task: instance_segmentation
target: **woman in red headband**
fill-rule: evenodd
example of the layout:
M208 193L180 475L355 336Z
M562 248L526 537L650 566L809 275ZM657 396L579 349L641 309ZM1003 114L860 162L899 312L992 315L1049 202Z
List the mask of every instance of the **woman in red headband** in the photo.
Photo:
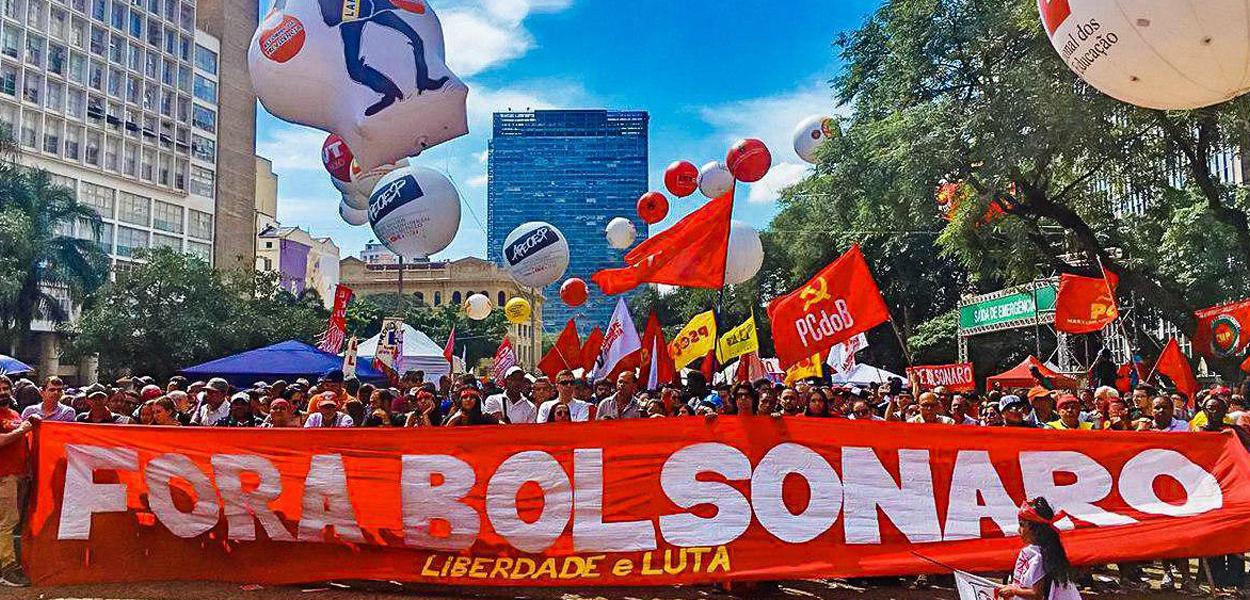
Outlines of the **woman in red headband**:
M1072 579L1072 570L1055 524L1066 516L1062 512L1056 513L1043 497L1025 501L1018 514L1021 538L1025 545L1018 556L1010 584L1002 586L996 590L996 597L1001 599L1080 600L1081 596Z

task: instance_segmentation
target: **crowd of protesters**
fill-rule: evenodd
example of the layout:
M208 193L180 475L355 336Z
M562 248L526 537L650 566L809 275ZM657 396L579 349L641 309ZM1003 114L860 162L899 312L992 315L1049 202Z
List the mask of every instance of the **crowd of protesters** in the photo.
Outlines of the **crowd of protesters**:
M239 389L220 378L192 382L178 375L163 382L140 376L73 389L55 376L39 382L0 375L0 447L20 441L31 428L31 420L138 425L282 428L419 427L493 425L692 416L769 415L778 418L817 418L962 426L1044 428L1067 431L1098 430L1179 432L1233 430L1250 448L1250 417L1244 390L1212 385L1191 398L1141 383L1124 390L1105 384L1071 391L1050 389L1050 381L1035 371L1036 386L979 393L950 391L941 387L915 392L897 378L865 386L833 385L812 378L786 385L765 378L750 382L709 384L701 372L686 373L683 382L646 390L632 370L594 381L563 370L553 378L511 367L498 383L468 375L441 376L437 382L427 381L422 371L408 371L392 385L365 384L335 369L311 380L259 382ZM0 531L11 532L20 519L19 483L29 472L23 453L0 452ZM1245 565L1241 555L1205 558L1200 564L1211 590L1237 594L1245 583ZM1163 562L1163 588L1197 592L1203 573L1192 573L1190 560ZM16 559L11 535L0 535L0 584L24 586L27 582ZM1120 564L1117 589L1137 593L1149 587L1140 564Z

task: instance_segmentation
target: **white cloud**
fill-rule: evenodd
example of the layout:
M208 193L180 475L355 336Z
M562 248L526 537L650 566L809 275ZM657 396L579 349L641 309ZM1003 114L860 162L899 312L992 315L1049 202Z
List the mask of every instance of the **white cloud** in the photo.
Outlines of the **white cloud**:
M483 188L487 185L488 181L488 177L485 175L478 175L480 176L475 176L467 180L467 185L474 188Z
M564 10L571 4L571 0L481 0L474 2L462 2L440 11L440 19L444 27L447 59L451 69L463 78L497 67L522 56L534 47L536 42L524 25L525 19L532 14L542 12L549 13Z
M776 201L782 190L802 180L809 172L809 165L795 162L774 163L763 179L749 186L748 202L755 203L764 203Z
M274 171L280 174L309 170L324 171L320 151L327 134L319 130L283 122L278 127L270 128L268 137L257 142L257 153L273 162Z

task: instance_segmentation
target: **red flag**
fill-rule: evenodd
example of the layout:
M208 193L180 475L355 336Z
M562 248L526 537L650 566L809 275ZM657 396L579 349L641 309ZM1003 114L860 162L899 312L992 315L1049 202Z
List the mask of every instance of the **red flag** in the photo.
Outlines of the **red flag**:
M858 245L854 245L848 251L825 268L798 290L770 302L767 311L773 327L774 343L781 369L785 369L846 340L889 320L888 310Z
M765 365L756 352L750 352L740 357L735 374L735 382L752 382L757 379L765 377L767 373Z
M704 358L700 366L700 369L706 381L710 383L713 381L713 377L717 369L717 363L716 359L715 348L712 348Z
M580 356L580 365L586 373L590 373L593 369L601 352L604 339L604 335L601 329L596 326L588 335L581 349Z
M508 369L518 364L518 358L509 338L505 337L496 351L494 358L492 372L492 379L497 382L502 382Z
M1250 356L1246 356L1248 357L1241 363L1240 368L1243 372L1250 373Z
M1240 355L1250 342L1250 299L1216 306L1194 312L1198 322L1193 339L1194 352L1207 356L1231 357Z
M1199 388L1197 381L1187 358L1182 352L1175 338L1172 338L1165 346L1156 363L1154 372L1166 375L1173 383L1178 390L1186 394L1191 403Z
M658 389L660 384L672 382L676 379L676 370L666 341L656 313L652 311L649 315L642 340L642 353L640 362L642 367L642 375L646 382L646 389Z
M607 294L618 294L631 290L644 283L655 283L697 288L723 288L731 216L733 208L733 189L693 212L666 230L646 240L624 256L626 267L598 271L591 278Z
M353 296L353 290L345 285L337 284L334 295L335 299L329 320L327 329L319 345L319 349L336 355L340 350L345 337L346 320L345 318L347 306Z
M443 350L443 356L450 364L454 365L453 359L454 355L455 335L455 328L453 324L448 339Z
M536 366L549 377L554 380L560 371L566 369L573 370L581 365L581 342L579 338L574 320L570 319L552 347Z
M1060 331L1073 334L1082 334L1101 330L1117 318L1118 310L1115 298L1115 291L1118 284L1118 277L1113 273L1103 270L1104 277L1087 277L1066 273L1061 275L1059 284L1055 310L1055 328Z

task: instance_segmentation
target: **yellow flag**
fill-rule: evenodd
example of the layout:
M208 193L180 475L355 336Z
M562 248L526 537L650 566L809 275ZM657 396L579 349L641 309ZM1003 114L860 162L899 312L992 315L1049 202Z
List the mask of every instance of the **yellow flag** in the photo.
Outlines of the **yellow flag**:
M707 355L715 346L717 338L717 330L714 312L710 310L693 317L690 321L673 340L669 345L669 352L677 369L683 368L699 357Z
M800 380L812 377L821 377L822 373L822 363L821 356L818 352L808 359L799 362L793 365L786 371L784 383L788 386Z
M748 320L726 332L719 340L717 344L717 353L718 361L723 364L742 355L752 352L758 352L759 345L753 313Z

